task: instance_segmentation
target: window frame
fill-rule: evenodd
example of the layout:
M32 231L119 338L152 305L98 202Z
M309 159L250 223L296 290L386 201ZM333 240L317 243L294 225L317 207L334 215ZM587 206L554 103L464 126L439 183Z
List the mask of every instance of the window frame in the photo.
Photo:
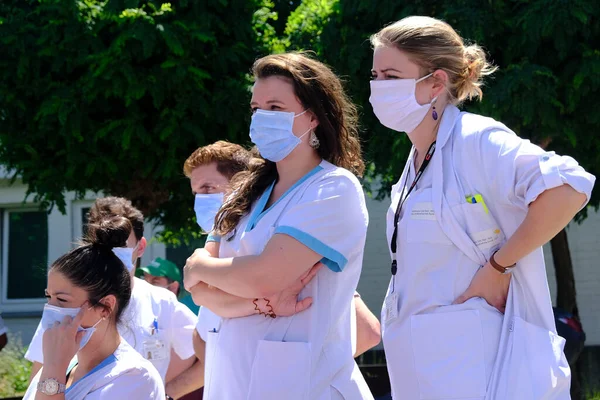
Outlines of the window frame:
M45 297L35 298L8 299L8 293L9 281L8 273L10 220L10 214L16 212L20 213L27 212L40 212L40 209L34 205L18 206L3 205L0 209L2 222L1 227L1 246L0 269L1 278L0 293L0 304L4 313L15 312L32 311L32 306L37 309L39 306L43 306L47 301ZM47 257L49 256L49 249L46 247ZM50 228L48 224L48 236L50 233Z
M71 203L72 209L72 238L73 248L77 247L77 241L82 239L83 231L83 209L90 208L94 205L95 200L76 200Z

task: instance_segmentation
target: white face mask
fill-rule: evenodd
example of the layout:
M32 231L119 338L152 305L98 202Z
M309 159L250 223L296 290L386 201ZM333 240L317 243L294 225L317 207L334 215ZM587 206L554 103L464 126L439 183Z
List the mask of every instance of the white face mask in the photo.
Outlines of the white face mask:
M302 115L309 110L305 110L297 115L292 112L270 111L258 109L253 115L250 127L250 136L251 140L257 147L262 157L273 162L278 162L282 160L286 157L301 143L301 139L313 129L309 129L298 137L294 134L292 130L294 119Z
M134 248L122 247L112 249L113 253L118 257L125 266L128 272L132 272L135 266L133 260L133 253L138 248L139 242Z
M211 232L213 228L215 217L223 203L224 197L224 193L218 193L214 194L196 194L195 197L194 210L196 214L196 219L198 224L204 232Z
M62 322L65 316L69 316L74 319L81 309L82 308L67 308L57 307L49 304L45 304L41 320L41 324L43 332L53 326L55 322ZM79 345L80 350L88 343L96 329L96 327L102 320L101 318L96 324L88 328L78 327L78 332L85 331Z
M416 128L423 120L430 108L437 98L434 98L431 103L421 105L417 102L415 93L417 83L433 75L429 74L417 80L411 79L375 80L371 81L371 95L369 100L375 114L381 123L385 126L396 131L409 133L415 130Z

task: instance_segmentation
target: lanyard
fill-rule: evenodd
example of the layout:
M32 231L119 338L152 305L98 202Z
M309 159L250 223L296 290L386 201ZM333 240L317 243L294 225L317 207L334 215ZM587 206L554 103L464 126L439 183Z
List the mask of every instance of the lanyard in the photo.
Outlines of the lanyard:
M434 141L430 146L422 163L415 177L406 194L407 195L403 195L406 188L408 173L406 177L399 202L394 217L394 229L390 245L392 256L391 272L394 277L397 272L397 264L396 257L397 245L398 225L402 206L422 176L425 170L429 164L436 148L436 142ZM410 170L410 164L409 166L409 172Z

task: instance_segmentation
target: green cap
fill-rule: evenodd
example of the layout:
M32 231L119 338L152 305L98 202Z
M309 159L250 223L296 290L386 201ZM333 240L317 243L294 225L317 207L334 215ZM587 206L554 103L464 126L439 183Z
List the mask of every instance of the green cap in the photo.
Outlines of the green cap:
M161 277L166 277L173 281L181 281L181 273L179 269L173 262L160 258L155 258L148 266L140 268L141 271L150 275Z

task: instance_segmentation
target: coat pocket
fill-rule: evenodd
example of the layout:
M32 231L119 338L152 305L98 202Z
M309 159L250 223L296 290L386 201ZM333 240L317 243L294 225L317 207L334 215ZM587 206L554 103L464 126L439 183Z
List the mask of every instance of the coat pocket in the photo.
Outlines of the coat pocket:
M505 236L496 220L487 207L480 203L463 203L453 207L452 210L457 217L463 228L473 242L482 252L488 259L493 252L500 248L506 240Z
M411 317L411 338L413 346L414 358L420 393L420 399L425 400L458 399L483 399L486 393L486 379L482 328L478 310L466 310L463 311L416 315Z
M511 326L511 331L508 348L499 367L498 386L491 395L489 399L500 400L509 399L520 400L538 399L551 400L570 400L570 369L563 351L565 340L553 332L530 323L519 317L514 317ZM512 382L504 386L503 382Z
M311 355L311 347L309 343L299 342L283 342L260 340L252 368L248 400L307 400L310 387Z
M439 217L435 213L432 201L432 190L428 188L414 194L405 204L406 209L404 212L402 219L406 219L406 232L407 242L412 243L429 243L451 245L452 243L441 228Z

